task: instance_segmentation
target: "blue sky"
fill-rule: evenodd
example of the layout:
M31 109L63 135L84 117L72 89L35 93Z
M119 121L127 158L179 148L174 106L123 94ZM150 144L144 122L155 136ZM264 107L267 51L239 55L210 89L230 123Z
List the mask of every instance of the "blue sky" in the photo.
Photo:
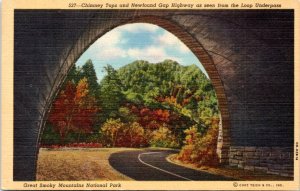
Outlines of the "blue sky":
M176 61L182 65L187 65L196 64L200 69L206 73L203 67L193 53L175 36L162 28L155 25L143 23L137 23L133 24L128 24L120 26L110 31L97 40L83 53L76 63L77 66L81 66L89 59L93 60L98 79L101 80L106 74L102 68L108 64L112 65L116 69L117 69L136 60L146 60L152 63L156 63L161 62L167 59L171 59Z

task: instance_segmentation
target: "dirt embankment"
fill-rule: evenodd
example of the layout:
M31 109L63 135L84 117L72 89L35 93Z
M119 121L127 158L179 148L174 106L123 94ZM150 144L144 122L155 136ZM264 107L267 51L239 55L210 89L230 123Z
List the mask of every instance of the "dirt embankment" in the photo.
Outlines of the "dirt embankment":
M112 168L109 164L108 159L111 154L122 150L126 150L126 148L110 148L88 149L69 148L53 149L46 149L42 148L39 152L38 160L37 173L37 180L63 180L67 181L72 180L133 180L128 177L120 173Z

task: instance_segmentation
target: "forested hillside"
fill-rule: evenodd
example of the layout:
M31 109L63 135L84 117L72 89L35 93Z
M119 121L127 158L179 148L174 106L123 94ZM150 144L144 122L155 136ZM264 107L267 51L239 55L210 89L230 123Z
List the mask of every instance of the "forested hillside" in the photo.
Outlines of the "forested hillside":
M104 67L107 74L98 82L93 62L89 60L81 67L73 67L67 77L62 89L56 97L51 109L42 138L41 145L67 145L76 146L80 145L92 147L138 147L157 146L162 147L185 148L193 142L189 138L201 138L218 123L219 114L216 96L211 82L196 65L183 66L173 60L166 60L160 63L150 63L146 61L136 61L116 70L109 65Z

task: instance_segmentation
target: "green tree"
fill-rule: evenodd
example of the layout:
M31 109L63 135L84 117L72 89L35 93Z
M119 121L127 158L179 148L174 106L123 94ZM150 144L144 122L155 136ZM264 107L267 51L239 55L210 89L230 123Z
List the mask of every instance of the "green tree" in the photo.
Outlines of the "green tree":
M97 81L98 80L96 74L95 69L93 63L91 59L87 60L86 63L82 66L81 70L81 74L82 78L85 77L87 80L90 95L95 96L97 95L97 92L99 88L99 85Z
M120 114L118 114L123 122L127 123L136 121L137 120L137 116L136 116L126 107L120 107L118 113Z
M118 110L125 98L124 94L122 92L122 84L115 69L111 66L109 65L105 67L107 74L101 82L100 85L100 94L99 96L101 100L101 105L103 116L105 118L114 118L118 117Z
M81 78L80 69L81 71L80 67L76 67L74 64L70 69L70 71L68 73L63 86L64 88L68 82L72 82L73 84L77 84L82 77Z

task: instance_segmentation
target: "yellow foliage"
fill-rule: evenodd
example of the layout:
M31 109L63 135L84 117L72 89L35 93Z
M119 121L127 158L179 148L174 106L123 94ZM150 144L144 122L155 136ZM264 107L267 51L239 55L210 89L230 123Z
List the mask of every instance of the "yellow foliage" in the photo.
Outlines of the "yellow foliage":
M169 128L164 124L156 130L152 132L151 137L150 143L152 146L163 147L178 147L179 145L175 136Z
M183 132L186 134L185 141L184 140L185 145L182 148L177 158L182 161L185 162L191 163L195 163L199 165L208 165L213 166L218 164L218 157L216 152L217 148L218 127L218 119L217 121L215 117L212 121L212 122L211 126L206 133L202 137L195 126L193 126Z
M76 93L75 100L79 100L78 101L82 100L82 98L85 98L88 94L89 93L88 86L87 78L85 77L83 78L79 81L77 86L76 89Z

